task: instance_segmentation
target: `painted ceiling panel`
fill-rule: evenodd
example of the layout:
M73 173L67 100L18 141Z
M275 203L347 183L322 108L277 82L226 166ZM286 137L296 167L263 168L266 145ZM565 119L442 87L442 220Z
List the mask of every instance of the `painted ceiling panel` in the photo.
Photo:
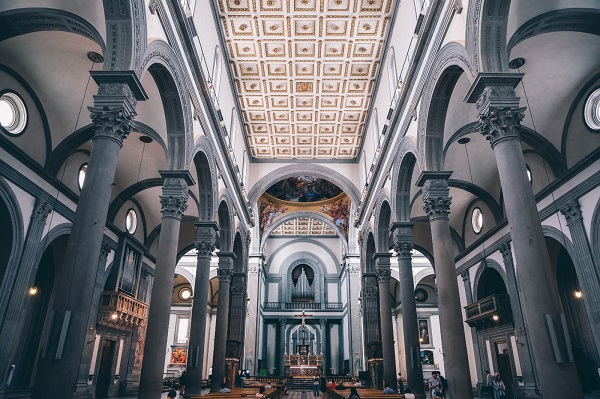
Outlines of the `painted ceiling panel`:
M219 7L221 25L227 44L228 57L231 62L249 143L253 158L295 160L312 159L354 160L358 155L383 52L383 44L388 33L393 0L217 0Z

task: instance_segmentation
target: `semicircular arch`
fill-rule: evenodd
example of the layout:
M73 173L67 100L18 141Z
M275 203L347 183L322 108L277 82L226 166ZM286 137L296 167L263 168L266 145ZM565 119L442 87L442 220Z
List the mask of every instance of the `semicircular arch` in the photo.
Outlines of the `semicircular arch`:
M256 182L250 190L248 196L251 204L255 204L263 193L271 186L276 183L287 178L301 175L309 175L326 180L336 185L348 195L353 203L359 203L360 195L357 188L349 179L333 169L319 165L306 164L299 174L297 165L290 165L282 167L268 174Z

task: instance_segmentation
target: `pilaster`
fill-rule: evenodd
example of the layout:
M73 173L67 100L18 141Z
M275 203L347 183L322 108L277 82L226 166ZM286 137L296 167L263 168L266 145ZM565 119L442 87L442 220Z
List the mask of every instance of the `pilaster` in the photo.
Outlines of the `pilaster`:
M573 198L559 210L565 218L572 238L575 249L576 259L573 260L579 283L582 289L584 303L590 320L591 328L596 345L596 348L600 348L600 283L596 266L593 259L587 235L583 221L583 216L581 210L581 206L577 198Z

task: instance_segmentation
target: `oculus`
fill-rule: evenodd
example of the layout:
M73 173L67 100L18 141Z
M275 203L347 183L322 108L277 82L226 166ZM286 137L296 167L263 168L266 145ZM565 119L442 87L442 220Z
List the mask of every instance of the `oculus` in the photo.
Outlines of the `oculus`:
M185 288L180 289L178 293L178 295L179 299L183 301L187 301L191 298L192 294L191 289L187 287L183 287Z
M24 103L20 96L13 92L6 92L0 96L0 125L9 135L17 135L23 132L27 124L27 111Z
M597 88L589 95L586 101L584 111L584 117L586 125L592 130L596 131L600 131L600 88Z
M480 234L482 230L483 226L483 215L481 209L477 207L473 209L471 220L472 224L472 228L475 234Z
M84 183L87 171L88 163L84 163L80 168L78 174L78 179L77 181L79 190L81 191Z
M129 209L126 215L125 221L126 229L129 234L134 234L137 228L137 220L138 222L136 210L132 209Z

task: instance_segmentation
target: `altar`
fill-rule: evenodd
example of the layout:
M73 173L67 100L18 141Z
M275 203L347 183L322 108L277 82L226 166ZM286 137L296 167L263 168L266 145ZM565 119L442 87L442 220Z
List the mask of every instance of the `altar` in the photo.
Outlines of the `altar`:
M284 354L285 375L291 377L311 377L318 374L322 374L322 355L304 354L298 353L296 354Z

